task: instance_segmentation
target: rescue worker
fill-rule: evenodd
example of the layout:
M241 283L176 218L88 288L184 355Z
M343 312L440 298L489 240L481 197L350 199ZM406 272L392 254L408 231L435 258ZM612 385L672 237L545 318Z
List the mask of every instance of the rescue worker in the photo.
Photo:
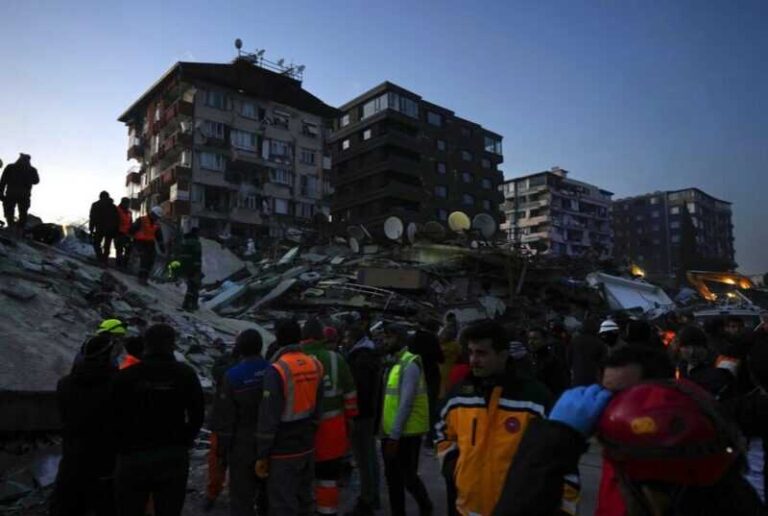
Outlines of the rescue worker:
M433 515L433 506L428 493L418 474L418 468L421 444L429 429L429 396L420 356L411 353L407 348L407 330L401 325L390 325L385 328L383 338L386 351L394 357L394 364L384 373L384 392L382 412L381 431L382 439L381 444L389 496L390 514L394 516L405 516L405 491L407 490L416 500L421 515Z
M163 254L165 251L162 232L160 227L157 221L163 216L163 210L158 205L150 209L150 213L137 219L131 227L130 232L134 239L134 246L140 254L139 283L143 285L149 285L148 281L155 259L156 252L155 247L157 244Z
M119 450L116 472L117 502L120 516L143 516L150 494L153 499L156 516L177 516L181 514L185 500L189 467L189 451L202 426L204 415L204 401L202 388L194 369L174 359L175 332L169 325L157 324L148 328L144 336L145 348L142 362L119 372L114 382L112 406L116 414L115 435Z
M323 328L318 319L310 319L304 324L303 332L302 351L315 358L321 363L324 373L322 380L324 392L321 405L320 422L315 438L315 491L316 513L326 515L337 515L340 499L339 481L343 471L343 460L349 449L349 437L353 418L358 415L357 404L357 396L353 379L346 361L337 353L327 349L324 341Z
M468 350L471 374L454 388L445 401L437 428L437 449L444 476L454 481L456 486L448 485L449 497L455 488L455 500L449 500L449 508L464 516L472 514L490 515L501 494L506 473L513 462L520 442L532 421L544 417L549 403L549 394L543 385L530 377L517 374L509 357L508 337L503 327L494 321L482 321L467 327L462 334L462 342ZM568 478L564 488L562 477L560 487L563 505L573 513L578 496L577 478Z
M106 516L115 514L113 476L116 454L113 438L114 430L111 417L111 384L118 371L110 359L112 343L107 335L97 335L89 339L83 348L83 360L76 365L72 373L62 378L57 385L57 402L62 424L62 456L50 505L50 516L77 516L91 514Z
M704 388L718 399L724 399L732 395L736 381L735 360L722 356L716 356L715 351L710 348L705 334L698 326L686 326L679 332L678 339L679 351L682 362L678 367L681 375Z
M108 192L102 191L99 196L99 200L95 202L91 205L89 216L89 232L97 261L106 264L108 260L111 250L112 242L117 236L120 225L120 218L116 207Z
M221 461L226 463L229 468L230 482L229 488L230 498L230 515L235 516L255 516L254 503L258 505L258 514L266 514L266 488L263 481L256 476L254 469L256 458L256 433L258 425L259 406L263 395L263 382L265 371L270 365L262 356L263 343L261 335L256 329L249 329L240 333L237 337L235 346L241 358L239 363L227 370L224 375L214 404L211 427L218 437L218 452Z
M735 427L724 417L720 407L706 391L687 381L666 380L639 384L611 397L610 392L596 385L576 388L564 393L553 409L549 420L536 421L523 438L518 455L508 474L503 497L493 515L500 516L533 516L554 514L557 508L561 474L575 467L595 427L604 449L604 455L616 463L628 516L662 515L666 516L765 515L766 510L754 490L739 473L744 459L743 440Z
M111 340L110 357L110 361L117 367L119 363L118 358L124 348L124 344L127 337L127 330L126 326L120 319L110 318L102 321L94 334L106 336ZM84 359L86 341L80 351L76 356L74 361L73 368Z
M282 516L309 515L313 513L312 485L314 477L314 441L322 406L324 370L319 361L303 352L298 342L300 333L295 341L277 351L272 364L266 371L264 377L263 398L259 408L257 438L257 458L255 469L257 477L267 480L267 493L270 516Z
M33 185L39 184L39 176L37 170L31 164L31 157L27 154L21 153L16 162L7 166L0 177L0 199L3 203L4 215L9 229L16 228L18 236L22 236L27 220L30 204L31 192ZM19 214L18 223L15 222L15 213L17 206Z
M606 319L601 323L598 334L599 338L605 343L609 350L619 344L620 329L617 323L611 319Z
M554 396L559 396L569 385L570 376L567 365L563 359L564 353L559 353L555 346L558 344L545 340L545 331L541 328L533 328L528 331L527 340L527 347L533 370L535 377L549 389L550 393Z
M199 308L198 304L199 292L202 280L202 249L199 237L199 230L195 227L184 235L178 250L177 259L180 264L177 272L185 279L186 285L186 292L182 307L185 311L195 311Z
M607 353L607 347L603 341L598 337L599 326L599 322L594 319L590 318L585 320L579 333L573 341L570 348L571 385L575 386L580 385L588 385L593 384L599 380L599 376L600 366Z
M115 239L116 259L116 264L118 268L127 269L129 261L130 247L131 239L130 232L132 224L132 213L130 209L130 199L124 196L116 208L118 215L119 222L117 234Z
M119 369L122 370L137 364L141 362L141 358L143 354L144 345L142 337L138 336L134 336L125 339L125 344L124 346L125 354L123 358L120 362Z
M353 326L345 330L343 342L346 350L346 355L355 384L357 394L358 414L354 419L352 431L352 449L360 479L360 492L355 506L348 516L372 516L380 506L379 488L380 484L380 471L376 447L377 419L380 411L381 399L381 380L382 368L381 359L372 340L368 337L364 326Z

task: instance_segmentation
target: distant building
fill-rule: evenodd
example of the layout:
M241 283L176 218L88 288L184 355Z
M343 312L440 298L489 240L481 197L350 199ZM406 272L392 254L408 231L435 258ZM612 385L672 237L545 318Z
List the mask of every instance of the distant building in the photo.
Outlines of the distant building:
M475 123L459 118L450 110L425 101L418 95L389 82L385 82L342 106L331 141L335 192L332 204L332 217L338 228L353 224L379 225L390 215L397 215L407 222L438 221L445 224L451 211L463 211L471 217L480 213L488 213L499 223L501 197L498 187L504 178L498 167L503 161L500 135L487 130Z
M166 215L184 228L199 227L204 236L227 234L245 237L280 236L289 228L309 226L318 212L329 212L330 160L324 155L326 128L336 116L336 110L304 90L297 69L269 65L267 61L239 58L232 63L221 64L178 62L170 69L118 119L129 127L128 159L135 159L139 164L130 170L125 181L135 210L143 212L156 205L163 206Z
M612 193L592 185L569 178L568 171L555 167L550 170L505 181L501 189L505 198L503 209L506 215L506 221L502 226L510 241L518 245L526 244L543 249L547 254L555 256L581 256L593 251L599 256L610 256L613 249L613 241L610 223L610 210Z
M687 268L718 270L735 268L735 258L731 203L717 199L696 188L690 188L684 190L652 193L618 200L613 203L613 224L615 235L615 257L624 257L634 261L650 274L671 276L677 273L681 264L681 257L688 256Z

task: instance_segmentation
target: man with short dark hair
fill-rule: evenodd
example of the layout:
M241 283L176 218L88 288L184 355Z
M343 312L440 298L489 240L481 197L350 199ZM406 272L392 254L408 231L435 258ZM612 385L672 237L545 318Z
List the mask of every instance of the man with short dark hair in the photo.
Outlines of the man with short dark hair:
M113 239L117 236L120 225L120 217L116 207L108 192L102 190L98 200L91 205L89 217L89 232L91 236L94 251L97 260L105 264L107 263L110 253Z
M456 500L449 499L449 514L491 514L501 493L505 475L514 458L519 443L531 421L544 416L549 404L549 394L544 386L535 380L518 376L509 358L509 339L503 327L496 322L482 321L466 328L462 334L462 341L468 349L471 375L454 388L445 401L437 428L437 449L445 478L455 480ZM575 505L579 489L571 484L564 495L564 503ZM448 485L449 494L454 486Z
M22 236L27 220L32 187L39 183L39 176L35 167L31 166L31 157L27 154L21 153L16 162L7 166L0 177L0 200L2 200L6 222L9 229L16 228L18 235ZM15 213L17 206L19 214L18 223L15 222Z
M542 383L547 387L553 396L559 396L569 385L570 377L567 365L563 359L565 353L556 348L560 343L553 340L545 340L545 331L541 328L534 327L528 331L527 340L527 347L535 376Z
M263 380L265 371L270 365L262 356L263 341L260 333L254 329L249 329L239 333L235 344L241 358L240 362L229 369L225 373L214 404L211 428L218 436L218 450L220 458L229 465L230 479L230 515L235 516L255 516L254 503L258 501L259 514L266 514L266 486L254 473L256 458L256 436L259 407L263 394Z
M113 406L116 412L116 437L119 452L116 473L117 502L120 516L143 516L149 495L153 498L156 516L179 516L183 508L186 492L189 464L188 452L201 428L204 415L204 402L202 389L196 373L191 367L175 360L175 330L166 324L157 324L150 327L144 335L145 348L141 363L120 371L114 381Z

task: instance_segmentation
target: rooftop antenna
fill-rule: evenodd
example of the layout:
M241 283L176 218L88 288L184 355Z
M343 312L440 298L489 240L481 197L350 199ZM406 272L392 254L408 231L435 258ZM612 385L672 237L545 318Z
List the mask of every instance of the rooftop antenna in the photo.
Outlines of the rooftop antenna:
M239 38L237 38L234 43L238 53L238 57L240 57L242 53L241 51L242 47L243 44L241 39Z

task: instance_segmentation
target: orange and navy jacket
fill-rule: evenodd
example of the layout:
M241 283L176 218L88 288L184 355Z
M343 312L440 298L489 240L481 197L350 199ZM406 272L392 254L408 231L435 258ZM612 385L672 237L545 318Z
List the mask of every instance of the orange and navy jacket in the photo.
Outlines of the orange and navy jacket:
M132 213L130 210L124 209L120 206L116 207L118 213L119 221L119 226L118 230L119 234L124 235L128 235L130 231L132 224Z
M436 429L437 452L443 468L443 472L452 476L457 492L457 511L464 516L491 515L501 493L508 470L514 458L523 435L532 419L544 417L550 401L550 395L544 386L535 380L519 378L511 367L505 375L492 379L480 379L471 375L455 387L445 400ZM564 505L572 503L575 510L578 493L564 489Z
M322 401L319 427L315 437L315 458L317 462L329 461L343 457L347 452L349 448L348 422L358 415L357 396L354 381L346 361L337 353L326 349L323 342L310 340L302 343L302 350L307 354L316 358L322 364L324 372L323 381L324 392Z
M293 457L314 453L314 439L320 417L324 391L322 379L324 375L323 366L317 359L303 352L299 344L282 348L274 358L271 366L266 369L263 382L263 396L259 407L258 426L256 437L257 459L268 458L276 459Z

